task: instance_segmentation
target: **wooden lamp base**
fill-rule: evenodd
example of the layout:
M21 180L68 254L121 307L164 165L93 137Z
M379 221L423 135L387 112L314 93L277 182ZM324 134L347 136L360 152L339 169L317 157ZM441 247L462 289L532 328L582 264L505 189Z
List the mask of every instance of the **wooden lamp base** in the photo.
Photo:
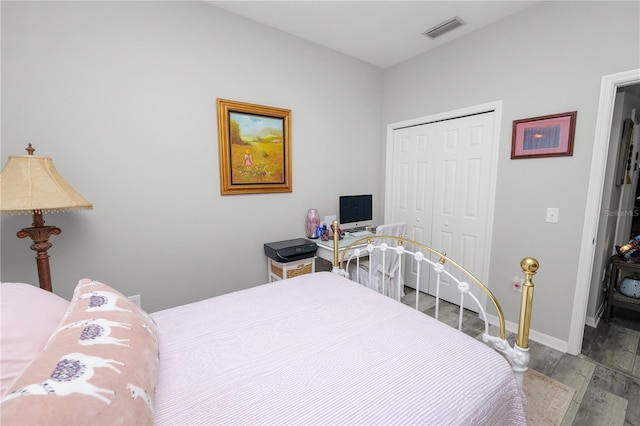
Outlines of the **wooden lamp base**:
M52 292L52 286L48 251L53 245L47 241L51 235L57 235L61 234L61 229L53 226L44 226L44 222L41 210L33 210L33 222L32 227L20 229L17 234L18 238L30 237L34 243L29 247L37 253L36 259L37 264L40 288Z

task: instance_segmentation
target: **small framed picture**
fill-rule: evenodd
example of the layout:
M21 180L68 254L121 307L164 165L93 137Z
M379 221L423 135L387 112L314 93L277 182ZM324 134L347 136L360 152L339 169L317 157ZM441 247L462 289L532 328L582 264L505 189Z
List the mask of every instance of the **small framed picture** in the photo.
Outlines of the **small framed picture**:
M577 111L564 113L549 115L513 121L512 146L511 159L558 156L572 156L576 123Z
M218 119L221 195L239 194L292 192L291 149L291 111L286 109L251 104L222 99L217 99Z
M633 159L633 133L634 123L632 119L626 118L623 123L618 158L616 176L616 186L619 186L632 183L632 174L637 167L637 159Z

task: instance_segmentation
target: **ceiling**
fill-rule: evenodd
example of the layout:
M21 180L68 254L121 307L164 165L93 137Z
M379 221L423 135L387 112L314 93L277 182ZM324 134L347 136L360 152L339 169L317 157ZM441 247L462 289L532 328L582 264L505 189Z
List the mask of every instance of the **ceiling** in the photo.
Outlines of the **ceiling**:
M210 4L239 15L362 60L382 68L386 68L477 30L483 27L538 3L539 1L506 0L490 1L479 0L465 1L452 0L446 1L417 0L409 1L332 1L328 0L320 1L307 0L293 1L231 1L205 0ZM426 38L422 33L456 16L463 20L465 24L435 39Z

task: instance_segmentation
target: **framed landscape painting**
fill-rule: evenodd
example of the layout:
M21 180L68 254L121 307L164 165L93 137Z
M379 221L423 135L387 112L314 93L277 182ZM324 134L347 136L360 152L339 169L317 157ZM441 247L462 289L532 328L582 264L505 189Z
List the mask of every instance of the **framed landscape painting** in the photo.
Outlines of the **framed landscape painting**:
M571 156L573 153L573 148L577 111L518 120L513 121L512 146L511 159L557 156Z
M291 171L291 111L286 109L257 105L222 99L217 99L218 118L221 195L239 194L292 192Z

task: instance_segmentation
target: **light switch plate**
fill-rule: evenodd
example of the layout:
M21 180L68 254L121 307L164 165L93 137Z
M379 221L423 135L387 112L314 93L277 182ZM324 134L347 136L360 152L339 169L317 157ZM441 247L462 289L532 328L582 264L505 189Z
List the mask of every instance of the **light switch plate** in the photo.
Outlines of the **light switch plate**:
M559 209L557 208L547 208L546 215L546 222L551 223L558 223Z

